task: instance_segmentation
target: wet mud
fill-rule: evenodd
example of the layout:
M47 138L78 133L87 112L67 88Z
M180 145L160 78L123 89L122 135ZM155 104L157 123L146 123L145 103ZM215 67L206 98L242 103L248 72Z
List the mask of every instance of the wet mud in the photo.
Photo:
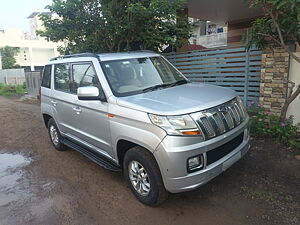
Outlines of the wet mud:
M25 104L14 99L0 98L0 225L54 225L58 224L69 225L88 225L141 224L183 225L187 224L216 225L255 225L259 224L270 225L300 225L300 161L295 158L296 152L282 146L271 140L252 140L252 147L247 155L224 173L202 187L192 192L171 195L163 205L155 208L147 207L136 200L122 178L122 174L110 172L100 167L75 151L70 150L63 152L55 151L51 144L40 113L40 107L36 104Z

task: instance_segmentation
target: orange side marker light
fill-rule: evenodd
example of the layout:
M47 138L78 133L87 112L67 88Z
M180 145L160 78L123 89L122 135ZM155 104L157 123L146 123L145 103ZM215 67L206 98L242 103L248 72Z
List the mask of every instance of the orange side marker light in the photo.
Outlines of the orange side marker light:
M113 114L108 113L108 117L112 118L116 115Z
M199 135L202 134L198 131L183 131L182 134L187 135Z

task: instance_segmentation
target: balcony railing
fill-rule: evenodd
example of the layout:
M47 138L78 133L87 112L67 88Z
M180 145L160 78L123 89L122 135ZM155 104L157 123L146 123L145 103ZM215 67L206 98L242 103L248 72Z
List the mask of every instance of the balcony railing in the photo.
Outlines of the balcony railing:
M227 33L215 33L217 34L213 34L201 36L193 37L190 39L190 43L193 44L201 45L207 48L212 48L216 47L227 46Z

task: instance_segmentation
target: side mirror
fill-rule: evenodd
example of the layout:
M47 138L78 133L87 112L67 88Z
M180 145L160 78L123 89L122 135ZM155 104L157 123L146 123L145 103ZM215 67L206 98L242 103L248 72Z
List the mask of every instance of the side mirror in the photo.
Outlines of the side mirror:
M101 96L100 95L99 89L96 87L91 86L87 86L85 87L79 87L77 90L77 95L79 100L95 100L106 101L106 99L102 93L103 97Z

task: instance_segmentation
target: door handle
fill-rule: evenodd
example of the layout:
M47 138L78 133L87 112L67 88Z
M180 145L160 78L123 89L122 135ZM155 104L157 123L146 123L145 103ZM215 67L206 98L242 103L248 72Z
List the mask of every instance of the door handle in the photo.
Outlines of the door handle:
M51 102L53 105L54 106L58 105L57 104L57 101L51 100Z
M73 107L73 111L77 112L76 113L76 114L80 114L82 110L81 109L80 107Z

